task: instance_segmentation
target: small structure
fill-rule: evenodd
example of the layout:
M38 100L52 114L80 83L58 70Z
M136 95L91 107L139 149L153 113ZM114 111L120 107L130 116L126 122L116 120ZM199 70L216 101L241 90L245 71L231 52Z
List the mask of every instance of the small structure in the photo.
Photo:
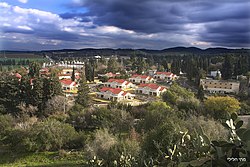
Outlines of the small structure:
M220 94L229 93L233 93L238 94L239 92L240 86L240 82L236 81L222 80L206 79L201 79L200 82L200 84L204 87L202 88L210 93L222 93Z
M39 71L40 76L47 76L51 73L49 73L49 69L47 68L41 68Z
M146 75L142 75L134 74L130 79L129 77L129 81L133 83L153 83L154 81L155 80L151 77Z
M135 86L134 84L130 82L123 79L109 79L108 81L104 83L105 88L106 87L117 88L125 89L130 88L134 88Z
M221 74L220 70L216 70L218 71L210 71L210 76L214 78L221 78Z
M77 94L78 88L77 90L78 84L70 79L62 79L61 81L60 79L60 84L61 82L63 92L67 95L65 96L72 96Z
M155 96L159 96L168 89L165 88L165 87L157 85L158 84L140 84L136 90L136 92L142 94Z
M165 80L172 81L176 79L177 77L178 76L170 72L156 72L154 76L155 79L160 80Z
M105 74L98 74L98 77L102 77L113 78L117 76L120 76L120 73L117 73L115 74L111 72L109 72Z
M120 88L114 88L104 87L99 91L101 92L97 92L97 96L100 98L109 99L107 100L113 101L117 101L130 100L134 99L135 95L128 92L124 91Z

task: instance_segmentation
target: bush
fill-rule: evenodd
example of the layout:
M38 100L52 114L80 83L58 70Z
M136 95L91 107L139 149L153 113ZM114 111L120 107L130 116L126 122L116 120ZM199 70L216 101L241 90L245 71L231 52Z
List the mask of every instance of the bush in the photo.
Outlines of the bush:
M208 114L209 114L216 119L226 119L230 117L230 114L235 113L240 109L240 102L236 99L232 97L226 96L227 97L217 96L219 97L212 96L207 99L204 104L205 104L205 108Z
M203 117L204 116L195 117L197 116L192 116L184 122L183 128L187 128L187 129L191 135L195 135L195 131L200 127L202 128L204 132L208 137L209 139L214 140L227 140L228 136L228 132L221 124L221 123L215 120Z
M153 102L149 104L146 109L144 118L143 119L140 123L139 126L140 130L142 130L146 132L149 131L154 128L158 126L164 122L170 115L171 111L171 108L164 102Z
M150 157L157 158L160 152L168 152L169 147L173 145L176 141L176 138L179 132L179 129L178 124L171 122L173 121L167 120L162 124L162 125L154 129L153 129L147 133L146 134L144 139L142 143L142 152L144 152L145 151L147 155L145 156Z
M11 130L13 129L15 124L14 125L15 119L10 115L0 115L0 143L5 141L6 139L6 137Z
M31 126L25 129L19 128L13 129L8 135L8 142L10 145L12 149L20 151L47 151L52 150L50 151L58 150L66 146L66 144L73 140L77 135L77 134L74 128L68 124L62 123L58 121L50 119L49 119L42 122L38 122Z
M95 134L94 135L94 139L87 144L86 146L86 150L89 156L89 158L96 156L99 158L106 159L108 159L109 156L109 152L112 147L117 144L118 140L117 139L113 134L109 133L107 129L100 129L102 130L97 130Z
M200 105L200 101L197 99L193 97L194 98L189 98L187 99L181 98L177 100L177 105L179 110L184 110L186 112L193 111L197 113L199 109Z

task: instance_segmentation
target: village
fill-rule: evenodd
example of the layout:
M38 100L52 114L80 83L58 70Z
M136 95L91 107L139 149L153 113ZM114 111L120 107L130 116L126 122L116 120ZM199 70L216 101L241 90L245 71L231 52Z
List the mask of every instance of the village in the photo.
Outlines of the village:
M186 80L185 73L180 72L179 74L175 74L171 72L167 71L157 71L157 69L151 69L143 72L143 74L137 74L134 70L126 71L126 77L124 78L120 72L113 73L109 71L105 73L97 73L92 82L86 81L90 89L90 94L93 100L95 106L105 106L112 102L116 102L127 105L136 106L152 101L156 101L161 100L161 96L174 82L178 82L179 78ZM77 95L79 84L81 77L85 72L84 67L84 62L75 61L68 64L64 62L54 64L52 63L43 64L43 68L40 69L40 75L45 76L49 76L50 70L48 69L52 67L59 69L58 78L61 84L65 97L69 100L74 100ZM210 71L205 78L200 78L200 84L202 88L206 93L206 95L222 94L237 95L240 90L240 82L239 80L240 76L233 80L222 80L220 69L215 71ZM193 88L188 86L185 81L186 88ZM100 56L95 56L95 58L100 59Z

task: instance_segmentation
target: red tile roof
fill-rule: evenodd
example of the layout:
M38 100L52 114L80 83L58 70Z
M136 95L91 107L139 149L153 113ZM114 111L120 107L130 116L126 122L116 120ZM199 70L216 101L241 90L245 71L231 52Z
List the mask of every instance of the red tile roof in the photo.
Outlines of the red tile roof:
M161 75L161 74L165 75L169 75L168 76L172 74L171 72L156 72L157 75Z
M62 82L60 83L67 85L71 85L73 82L75 87L76 83L70 79L64 79L59 81Z
M18 73L16 73L15 76L16 77L20 79L23 77Z
M159 88L159 86L161 91L162 90L166 87L162 87L158 85L156 84L140 84L139 87L149 87L151 89L155 89L155 90Z
M118 94L123 91L123 90L119 88L114 88L104 87L99 91L104 92L109 91L113 93L114 94Z
M126 82L126 80L120 79L109 79L108 82L114 82L121 83L121 84L125 82Z
M138 78L144 79L148 78L151 79L151 77L150 76L142 75L135 74L130 78L135 78L140 77Z
M121 95L125 96L127 93L128 92L125 92Z

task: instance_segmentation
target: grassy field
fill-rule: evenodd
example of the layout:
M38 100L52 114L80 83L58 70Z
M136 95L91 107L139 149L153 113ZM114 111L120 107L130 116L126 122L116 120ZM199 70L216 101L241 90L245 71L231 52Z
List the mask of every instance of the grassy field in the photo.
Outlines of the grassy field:
M0 54L0 58L5 58L3 57L10 58L16 58L20 59L18 58L24 59L22 58L27 59L32 59L41 58L43 57L37 54L31 53L7 53L9 52L5 53L1 52Z
M84 166L84 157L82 152L62 153L64 154L57 152L51 152L31 153L8 153L4 152L6 153L0 153L0 167L53 167L77 167Z

